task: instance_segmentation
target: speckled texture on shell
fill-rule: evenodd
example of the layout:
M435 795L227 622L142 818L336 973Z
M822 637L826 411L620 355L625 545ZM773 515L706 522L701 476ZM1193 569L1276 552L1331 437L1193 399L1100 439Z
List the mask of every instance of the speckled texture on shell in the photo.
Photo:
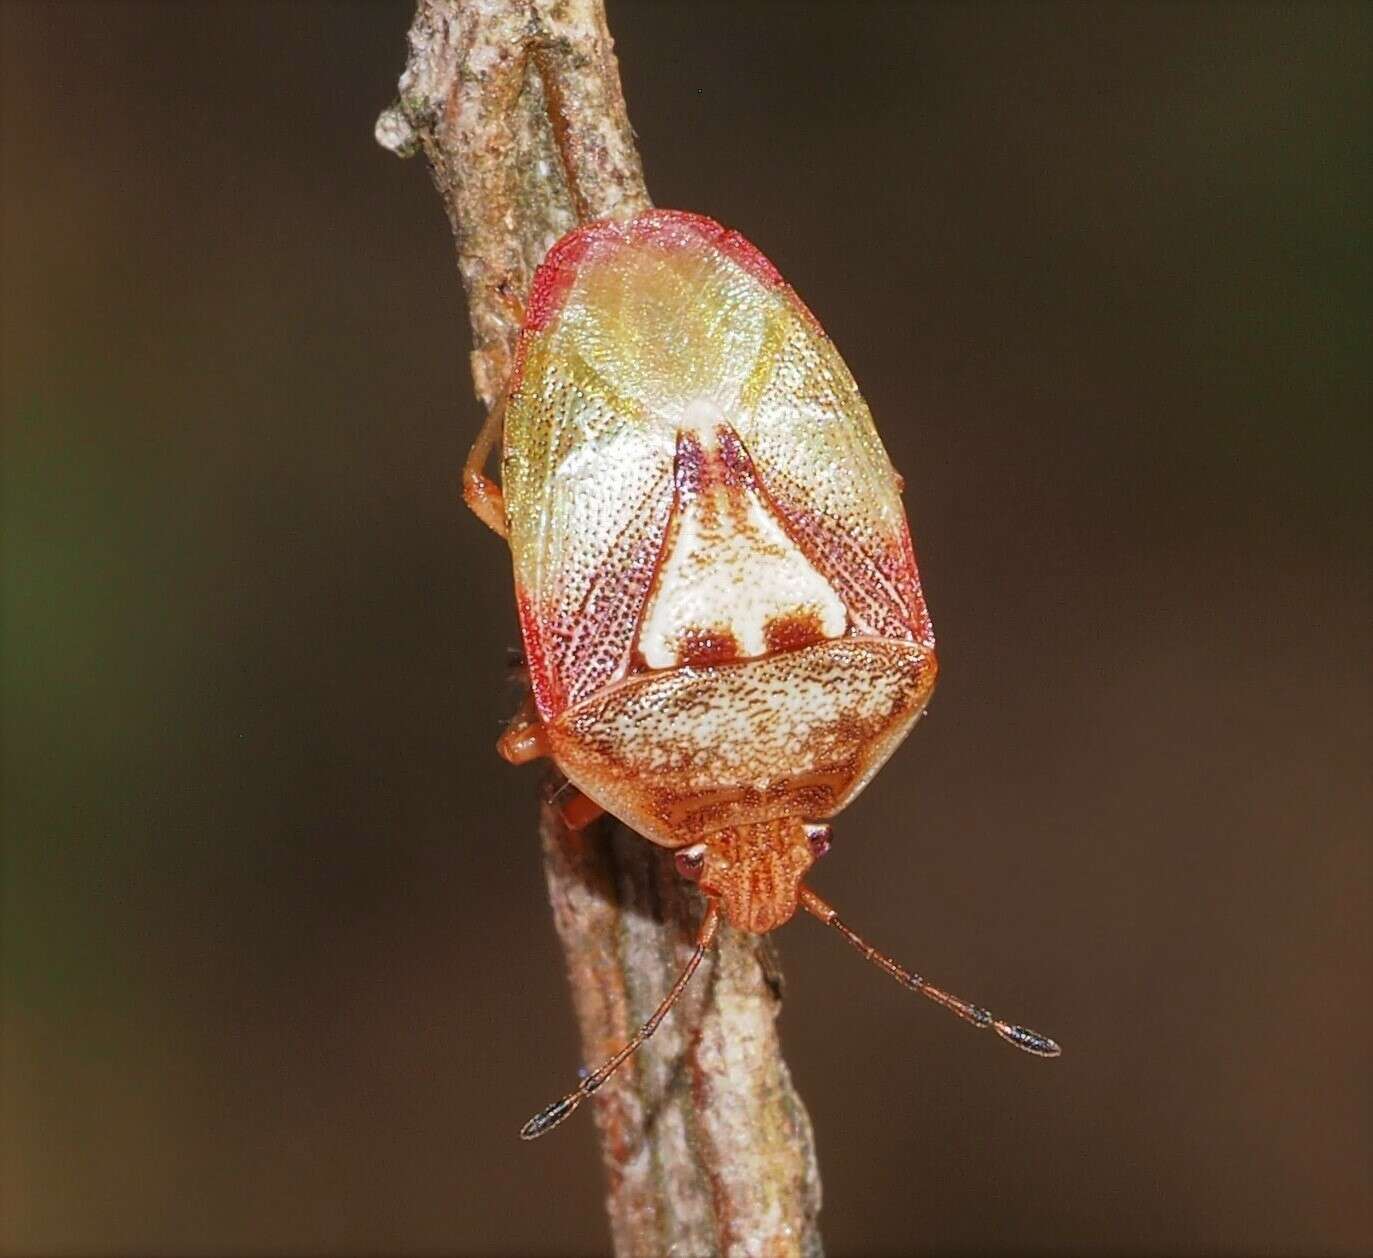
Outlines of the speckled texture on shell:
M740 663L703 669L674 669L634 676L566 711L548 727L555 758L577 786L648 838L671 848L691 843L720 828L785 817L824 818L839 812L874 774L908 732L927 702L935 681L935 657L917 644L846 638Z
M506 412L503 481L522 627L538 709L547 721L643 666L633 651L674 508L674 465L679 437L705 403L726 421L752 461L768 506L789 539L844 603L850 635L910 643L928 655L933 645L895 475L857 388L839 353L770 263L741 237L700 216L655 209L624 223L596 223L569 234L555 246L534 279Z

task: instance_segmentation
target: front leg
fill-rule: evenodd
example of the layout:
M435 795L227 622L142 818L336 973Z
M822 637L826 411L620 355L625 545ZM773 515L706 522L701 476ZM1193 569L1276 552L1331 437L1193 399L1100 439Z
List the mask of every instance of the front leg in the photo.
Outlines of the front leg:
M496 743L498 752L510 764L521 765L552 754L546 728L538 714L531 690ZM563 778L547 798L570 830L579 831L604 814L604 809Z
M497 752L508 762L515 765L522 765L549 755L550 749L544 725L539 718L532 693L528 693L516 714L512 717L497 743Z

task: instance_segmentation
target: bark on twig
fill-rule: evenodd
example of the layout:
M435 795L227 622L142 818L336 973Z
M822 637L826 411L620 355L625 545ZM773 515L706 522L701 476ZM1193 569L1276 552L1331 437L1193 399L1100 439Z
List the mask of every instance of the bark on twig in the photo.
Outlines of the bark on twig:
M534 269L552 243L577 222L630 215L650 204L626 112L601 0L419 0L397 102L377 120L377 141L400 156L423 150L453 228L473 333L472 369L477 394L488 408L497 402L509 371L523 297ZM809 1121L780 1054L775 1022L780 1006L780 982L767 941L723 927L717 950L656 1036L596 1095L594 1106L608 1178L608 1208L615 1251L621 1255L819 1255L820 1184ZM595 1066L619 1046L656 1005L686 961L702 906L660 849L611 822L570 834L546 803L540 816L545 866L557 930L565 952L586 1062ZM558 1090L562 1076L530 1082Z

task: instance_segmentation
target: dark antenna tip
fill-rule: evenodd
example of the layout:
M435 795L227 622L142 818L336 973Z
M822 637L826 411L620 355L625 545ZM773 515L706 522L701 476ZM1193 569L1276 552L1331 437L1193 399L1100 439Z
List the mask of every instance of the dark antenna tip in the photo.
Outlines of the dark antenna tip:
M993 1023L995 1030L1007 1042L1027 1052L1041 1057L1052 1058L1060 1056L1062 1051L1060 1045L1054 1040L1031 1029L998 1021Z
M586 1097L598 1090L637 1048L650 1037L681 995L715 938L719 922L719 903L711 897L698 931L697 940L692 956L669 992L650 1017L621 1049L593 1072L583 1071L579 1087L541 1110L522 1127L519 1133L521 1139L527 1141L539 1138L568 1118Z
M583 1097L584 1093L578 1092L564 1097L547 1106L524 1124L519 1133L520 1139L530 1141L538 1138L559 1125L576 1109Z
M992 1027L1003 1040L1033 1055L1048 1058L1058 1057L1062 1050L1056 1041L1033 1030L997 1019L989 1011L941 989L876 949L843 922L835 910L804 884L800 889L800 905L824 924L838 931L844 939L869 961L907 988L934 1001L978 1029Z

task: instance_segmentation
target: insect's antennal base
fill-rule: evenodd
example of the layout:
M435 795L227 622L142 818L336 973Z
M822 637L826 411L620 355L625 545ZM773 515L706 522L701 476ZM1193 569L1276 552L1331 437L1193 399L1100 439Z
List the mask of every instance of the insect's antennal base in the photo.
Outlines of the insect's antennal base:
M623 1064L654 1032L684 991L714 941L719 926L719 909L717 900L711 899L698 931L695 948L681 974L657 1009L629 1041L609 1059L594 1071L586 1075L576 1089L546 1107L528 1121L520 1130L520 1139L533 1140L545 1134L563 1122Z
M834 929L868 960L891 976L908 989L929 998L979 1029L990 1027L1005 1041L1029 1053L1043 1057L1058 1057L1061 1052L1060 1046L1050 1038L1030 1029L1000 1020L986 1010L947 992L907 969L869 944L839 918L837 911L807 887L801 886L799 896L801 905L821 922Z

